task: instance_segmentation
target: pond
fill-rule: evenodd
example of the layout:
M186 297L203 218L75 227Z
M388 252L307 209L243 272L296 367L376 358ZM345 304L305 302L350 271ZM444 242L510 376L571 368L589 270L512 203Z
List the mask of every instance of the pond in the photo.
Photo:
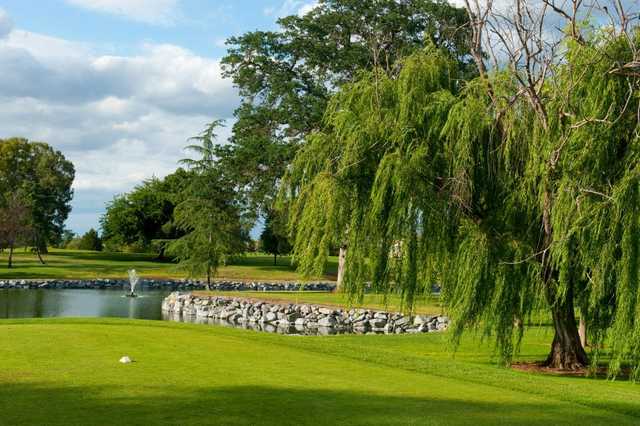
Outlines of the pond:
M282 329L270 325L250 324L239 324L222 320L177 316L161 312L162 300L172 291L166 290L150 290L142 291L139 296L134 298L126 297L123 290L69 289L33 289L29 290L19 289L0 289L0 319L23 318L68 317L115 317L135 319L164 320L240 328L258 331L287 334L341 334L345 332L320 328L316 330L298 330L294 327Z
M125 318L158 320L162 319L161 305L162 301L171 291L162 290L150 290L141 292L139 297L133 298L125 297L122 290L66 289L53 290L41 289L43 290L1 289L0 294L0 319L15 318L68 317L118 317Z

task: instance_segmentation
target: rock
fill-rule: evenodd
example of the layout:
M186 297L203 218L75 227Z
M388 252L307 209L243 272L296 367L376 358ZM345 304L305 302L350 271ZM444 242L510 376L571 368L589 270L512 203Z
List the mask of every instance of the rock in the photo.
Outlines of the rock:
M334 310L324 307L320 307L318 310L320 314L327 315L332 315L334 312Z
M433 318L429 316L417 315L414 318L413 324L415 325L419 325L425 323L429 323L432 319Z
M128 364L133 362L131 358L128 356L124 356L120 358L119 362L123 364Z
M264 318L264 321L267 322L272 322L276 320L277 318L277 316L275 312L267 312Z
M319 327L333 327L335 326L337 322L333 317L329 316L320 319L317 323Z
M397 327L401 327L409 324L410 322L410 318L405 316L395 320L395 326Z
M382 319L378 319L374 318L374 319L369 320L369 323L373 330L374 329L382 329L387 323L386 321Z

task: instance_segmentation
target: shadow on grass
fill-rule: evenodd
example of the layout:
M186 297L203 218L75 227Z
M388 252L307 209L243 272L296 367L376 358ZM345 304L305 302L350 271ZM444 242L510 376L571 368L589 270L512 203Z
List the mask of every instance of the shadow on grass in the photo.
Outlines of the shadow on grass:
M225 424L315 424L494 424L498 423L539 425L560 424L611 424L610 412L590 411L581 407L545 401L543 406L527 403L511 403L495 398L496 402L469 401L443 398L432 399L368 394L355 392L320 389L275 388L254 386L186 388L150 386L139 388L120 386L83 386L53 387L41 385L11 384L3 383L0 388L0 408L4 425L61 425L80 424L84 425L175 424L186 425Z

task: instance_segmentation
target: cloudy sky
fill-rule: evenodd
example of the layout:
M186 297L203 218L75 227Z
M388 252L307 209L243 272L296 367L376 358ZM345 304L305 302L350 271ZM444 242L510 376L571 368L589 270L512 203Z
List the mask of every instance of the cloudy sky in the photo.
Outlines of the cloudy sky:
M162 177L175 169L177 160L184 156L182 149L189 137L197 134L207 122L217 118L230 119L239 99L230 81L221 78L219 60L225 54L224 39L253 29L274 29L276 17L308 10L313 0L0 0L0 138L19 136L47 142L64 153L76 166L75 197L67 226L75 232L83 232L97 225L105 204L116 194L126 192L142 180L152 176Z

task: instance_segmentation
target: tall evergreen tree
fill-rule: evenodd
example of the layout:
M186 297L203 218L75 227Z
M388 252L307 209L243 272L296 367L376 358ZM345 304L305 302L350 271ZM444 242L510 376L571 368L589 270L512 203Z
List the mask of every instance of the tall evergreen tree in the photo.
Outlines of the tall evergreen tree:
M215 131L223 122L214 120L200 136L193 138L198 142L186 147L197 154L197 158L181 160L194 173L185 192L183 201L176 207L174 214L174 223L185 234L168 245L168 252L178 259L178 267L186 271L192 277L206 276L208 289L219 266L231 257L242 253L246 247L245 243L248 236L241 220L240 207L237 202L233 185L214 164Z

